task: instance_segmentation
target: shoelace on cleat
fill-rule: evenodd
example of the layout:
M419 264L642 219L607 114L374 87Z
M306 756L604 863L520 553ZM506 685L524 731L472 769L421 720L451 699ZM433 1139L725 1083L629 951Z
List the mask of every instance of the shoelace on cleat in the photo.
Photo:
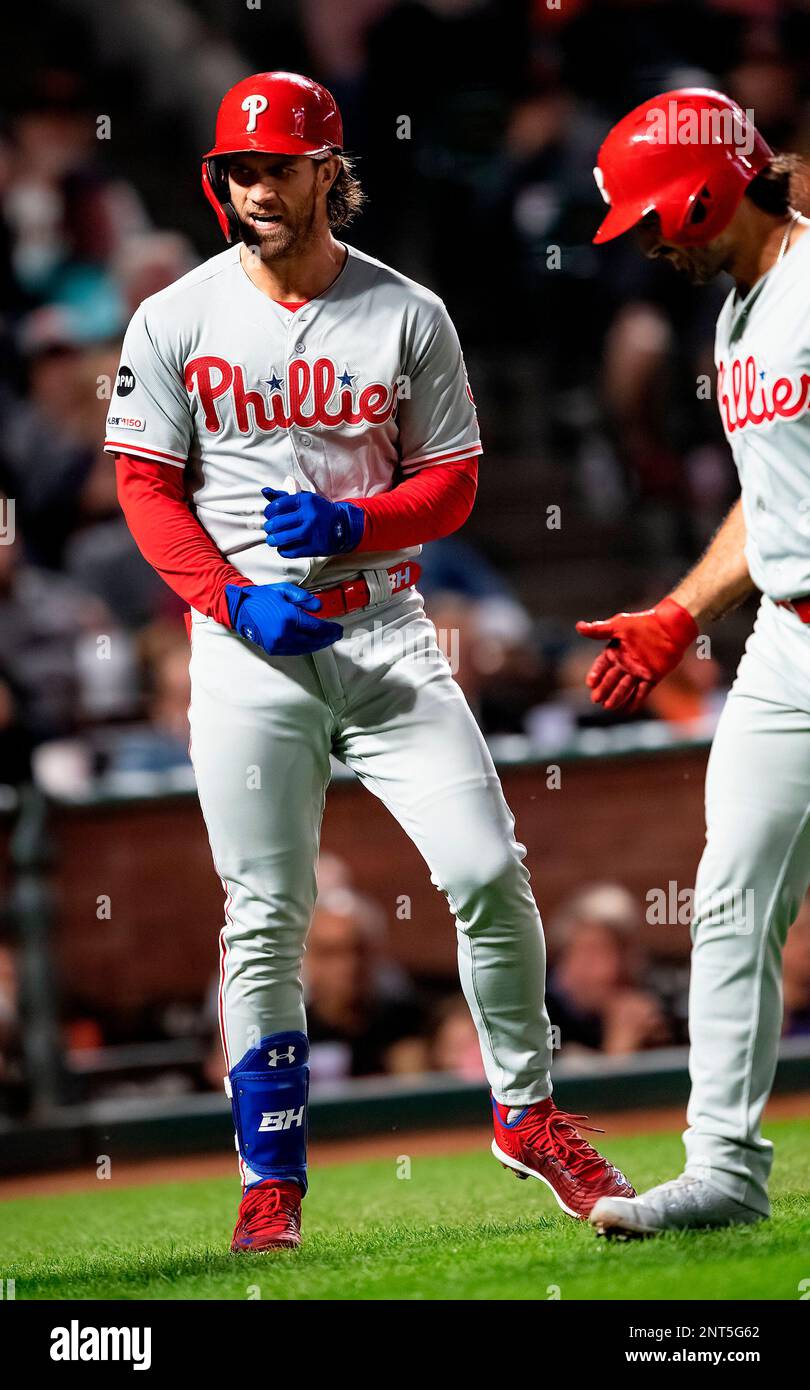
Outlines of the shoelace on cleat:
M590 1181L612 1171L611 1166L588 1142L578 1131L577 1125L595 1133L604 1133L601 1128L587 1124L588 1115L572 1115L553 1107L544 1115L529 1117L520 1125L521 1136L534 1148L551 1151L555 1158L575 1177Z
M244 1196L240 1207L239 1220L240 1229L246 1234L252 1236L261 1235L268 1225L277 1227L280 1223L273 1219L279 1216L287 1227L293 1230L297 1230L297 1223L299 1199L295 1185L285 1184L275 1184L248 1189Z

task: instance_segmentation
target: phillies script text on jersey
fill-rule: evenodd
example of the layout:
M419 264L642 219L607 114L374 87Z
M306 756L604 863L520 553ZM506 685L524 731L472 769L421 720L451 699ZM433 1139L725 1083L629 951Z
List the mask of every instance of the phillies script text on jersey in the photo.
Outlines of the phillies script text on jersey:
M373 383L359 389L356 401L353 380L346 371L339 376L335 362L329 357L318 357L312 365L300 359L288 364L285 383L273 371L267 381L267 394L247 387L244 368L217 356L194 357L185 365L184 380L189 394L196 393L204 412L205 428L211 433L218 433L224 422L217 403L230 404L237 429L245 434L256 428L262 431L287 430L292 425L311 427L319 424L328 428L346 424L382 424L393 415L398 398L398 384Z
M758 368L754 355L749 355L743 360L737 357L732 361L730 372L722 359L718 364L718 403L727 432L768 424L777 418L793 419L810 405L810 374L804 372L794 376L780 375L769 381L767 371Z

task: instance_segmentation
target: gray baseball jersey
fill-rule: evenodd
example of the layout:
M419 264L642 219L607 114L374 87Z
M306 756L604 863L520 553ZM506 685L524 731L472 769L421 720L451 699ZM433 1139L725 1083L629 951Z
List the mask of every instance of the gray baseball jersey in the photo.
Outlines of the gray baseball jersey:
M127 330L106 436L105 450L188 468L190 498L200 522L227 558L256 584L288 580L318 588L358 574L357 556L286 560L265 543L262 487L317 492L332 500L372 496L387 491L398 477L438 463L472 457L481 452L476 414L458 338L443 303L430 291L351 246L342 272L325 292L292 313L256 288L240 263L240 247L234 245L140 305ZM363 569L383 568L420 553L415 547L390 554L362 554Z
M755 586L775 600L810 595L810 234L804 234L782 261L762 277L742 301L732 290L722 308L717 325L715 358L718 371L718 399L723 424L739 474L747 535L746 558Z

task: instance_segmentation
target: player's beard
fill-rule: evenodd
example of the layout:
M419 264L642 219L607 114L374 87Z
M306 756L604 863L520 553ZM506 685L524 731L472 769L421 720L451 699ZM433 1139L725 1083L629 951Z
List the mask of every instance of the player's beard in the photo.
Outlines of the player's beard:
M305 252L316 236L317 201L314 187L308 202L294 211L287 209L283 215L284 221L272 225L260 232L251 224L239 217L240 235L244 243L257 251L263 263L268 264L300 255Z
M729 259L729 247L719 242L714 242L703 246L686 249L679 248L675 253L667 257L675 269L686 277L693 286L701 286L710 283L728 267Z
M696 260L691 259L683 270L692 286L702 286L710 283L726 268L723 262L718 263L712 258L703 258Z

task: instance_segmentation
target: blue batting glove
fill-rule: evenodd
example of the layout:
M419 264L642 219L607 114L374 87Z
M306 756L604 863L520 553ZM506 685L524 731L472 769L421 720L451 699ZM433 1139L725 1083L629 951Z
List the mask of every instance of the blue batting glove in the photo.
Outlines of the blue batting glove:
M339 624L318 618L313 614L322 606L319 597L292 583L283 582L274 584L244 586L229 584L224 588L232 627L239 635L260 647L271 656L308 654L327 648L342 637L343 629Z
M361 541L365 525L365 515L363 509L347 502L333 502L317 493L302 492L290 494L267 487L261 490L268 503L264 510L266 539L268 544L277 548L280 555L285 558L318 557L353 551Z

